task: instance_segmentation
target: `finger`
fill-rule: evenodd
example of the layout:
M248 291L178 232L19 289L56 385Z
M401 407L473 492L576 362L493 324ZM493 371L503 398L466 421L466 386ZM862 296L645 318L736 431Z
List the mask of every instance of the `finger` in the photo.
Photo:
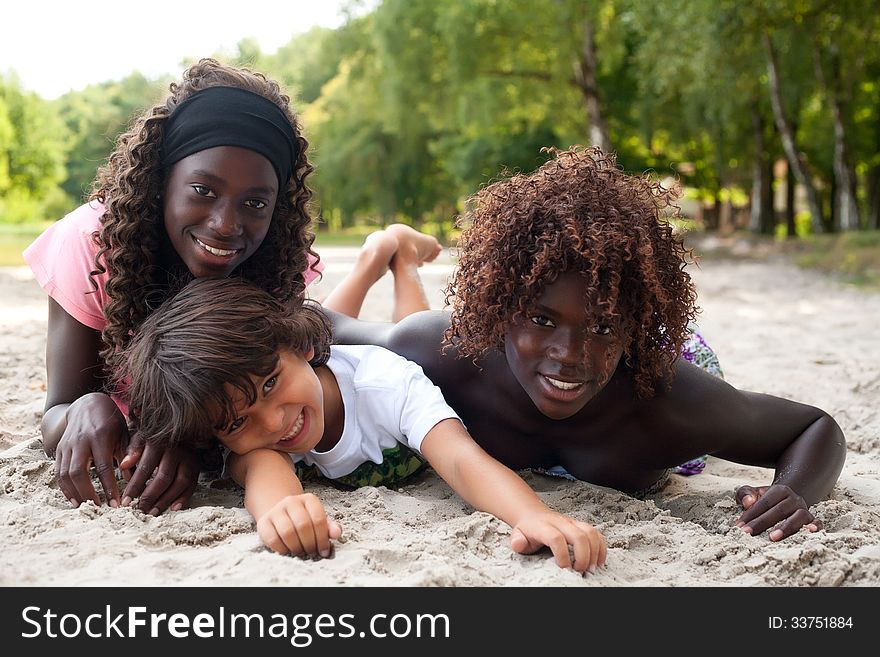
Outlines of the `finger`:
M562 521L555 527L564 537L574 557L572 567L578 572L595 572L599 554L598 545L601 534L591 525L577 521Z
M511 548L516 552L522 554L529 554L544 546L539 546L536 548L530 550L530 543L527 537L518 529L514 528L511 533Z
M290 510L286 509L277 515L279 516L273 518L273 523L284 546L285 551L293 555L300 556L306 554L301 542L295 525L290 515Z
M116 449L114 452L114 459L116 464L119 469L119 473L126 482L130 479L131 473L131 467L123 467L123 463L125 462L126 453L121 444L118 444Z
M152 478L147 484L140 496L137 505L138 509L145 513L155 516L160 515L166 508L159 505L165 493L174 482L176 475L174 471L169 472L169 467L167 463L158 467L153 474ZM168 503L173 497L167 499Z
M537 530L530 529L528 533L517 528L527 541L525 550L516 550L517 552L529 554L535 552L543 546L547 546L551 551L558 566L562 568L572 568L572 563L569 548L569 544L566 538L557 528L550 524L542 523Z
M801 506L789 498L785 498L762 513L758 516L748 521L742 529L751 535L756 536L769 529L784 522L787 519L795 515L800 519L800 523L792 531L787 525L783 530L787 532L785 535L797 530L802 525L812 520L812 515ZM797 512L804 512L808 514L807 518Z
M135 434L124 451L123 456L120 462L120 468L128 470L133 469L140 459L143 453L145 446L140 434Z
M132 499L140 497L143 492L147 482L153 474L160 460L162 455L160 450L145 449L140 458L135 465L134 470L123 492L123 504L128 505Z
M573 567L571 556L569 549L569 543L565 536L556 528L552 528L547 531L544 541L554 555L557 565L561 568L568 569Z
M339 539L342 535L343 531L341 525L337 521L332 519L328 519L328 531L331 539Z
M59 450L56 452L55 467L56 480L61 491L65 497L74 507L78 507L81 501L69 476L69 455L66 450Z
M756 502L753 504L741 514L736 524L745 529L744 525L752 525L753 531L756 527L752 524L757 519L769 511L781 501L785 500L787 496L787 490L777 487L766 491L760 495ZM771 524L765 524L761 531L782 519L782 517L778 517Z
M100 499L92 483L90 472L91 460L90 455L80 453L79 456L75 451L71 453L68 470L68 475L76 491L76 498L82 501L91 500L98 506L102 505Z
M198 481L197 477L194 477L186 488L185 487L182 493L172 501L169 508L174 511L178 511L187 506L196 488Z
M738 488L735 493L735 496L737 503L747 510L757 501L760 496L757 490L753 487L749 485L745 485Z
M318 541L310 513L309 513L304 504L289 507L287 511L304 554L313 555L318 553L317 549Z
M768 534L771 541L779 541L798 532L801 528L810 524L814 519L812 513L806 509L802 508L798 508L783 521L776 525Z
M160 514L169 508L176 511L181 509L193 494L198 480L198 471L192 473L185 463L180 463L175 476L168 488L155 501L151 510L155 509ZM161 464L159 470L163 470Z
M258 534L265 545L271 550L279 554L288 554L288 549L277 528L273 523L269 517L260 519L257 524Z
M593 526L587 523L576 521L563 530L567 539L572 546L575 557L574 567L579 573L587 570L592 573L596 572L601 554L601 547L604 543L604 536Z
M317 497L306 497L304 506L309 516L315 539L315 546L317 553L326 558L330 556L331 552L331 546L327 515L325 509Z
M118 507L120 502L119 493L115 473L115 467L113 461L99 460L96 456L95 469L109 507Z

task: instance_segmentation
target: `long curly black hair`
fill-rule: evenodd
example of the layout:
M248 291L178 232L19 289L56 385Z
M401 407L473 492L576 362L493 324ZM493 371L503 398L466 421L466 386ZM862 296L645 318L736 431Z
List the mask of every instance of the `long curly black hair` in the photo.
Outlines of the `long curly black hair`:
M103 346L100 354L107 370L111 372L121 364L121 353L139 326L154 309L192 278L188 271L172 272L159 266L159 254L165 237L161 194L169 173L161 165L161 151L167 117L180 103L193 94L210 87L221 86L242 88L265 97L280 107L290 122L297 139L298 153L287 189L279 193L269 230L262 244L234 273L284 301L304 294L304 274L310 253L317 261L318 256L312 249L314 235L309 206L312 194L305 179L314 170L306 155L308 143L302 135L297 117L277 82L249 69L229 66L206 57L188 68L179 83L170 84L170 94L164 102L147 111L120 137L106 164L99 169L90 198L101 202L106 208L101 220L102 228L92 236L99 248L90 278L95 287L94 275L107 272L106 294L110 299L104 310L107 324L102 334Z
M615 157L596 148L567 150L545 149L553 157L530 175L517 174L487 186L472 196L457 223L464 230L458 243L459 263L446 290L446 300L452 307L451 325L444 338L447 346L454 345L458 355L476 360L495 349L503 350L506 327L525 317L546 286L564 272L579 272L585 279L590 317L600 323L614 319L627 365L633 368L638 395L652 397L659 382L669 381L673 365L687 336L688 323L697 315L695 288L684 266L693 258L664 215L677 215L676 193L645 177L629 175L617 168Z

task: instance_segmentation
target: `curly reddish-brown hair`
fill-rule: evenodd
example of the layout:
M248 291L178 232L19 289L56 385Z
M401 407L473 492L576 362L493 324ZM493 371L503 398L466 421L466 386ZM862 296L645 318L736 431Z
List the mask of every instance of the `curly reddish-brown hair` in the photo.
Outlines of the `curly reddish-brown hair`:
M684 269L691 255L664 216L677 216L676 193L645 177L629 175L617 168L615 157L595 148L566 150L546 149L553 157L532 173L515 175L487 186L471 197L457 224L464 229L458 244L459 262L445 295L452 308L451 325L445 336L447 345L454 345L458 354L475 360L503 346L507 326L524 318L547 285L564 272L578 272L587 283L588 320L600 323L614 322L627 365L633 370L638 395L652 397L661 381L669 381L673 365L687 336L687 326L697 313L695 287Z
M180 103L196 92L215 86L242 88L261 95L278 105L290 121L297 139L298 153L287 188L279 193L268 233L259 248L234 273L283 300L302 295L305 287L303 275L309 254L318 259L311 247L314 240L309 204L312 195L305 178L314 170L306 155L308 143L302 135L298 121L278 83L257 72L222 64L206 57L187 69L179 83L172 83L166 100L147 111L120 137L106 164L99 169L90 198L104 204L106 209L101 219L102 227L93 237L100 248L92 275L108 272L106 292L110 300L103 311L108 322L102 334L104 345L101 355L108 370L113 371L121 364L120 355L136 329L152 311L193 276L185 269L171 272L158 264L160 248L165 238L161 195L169 172L161 166L161 150L167 118Z

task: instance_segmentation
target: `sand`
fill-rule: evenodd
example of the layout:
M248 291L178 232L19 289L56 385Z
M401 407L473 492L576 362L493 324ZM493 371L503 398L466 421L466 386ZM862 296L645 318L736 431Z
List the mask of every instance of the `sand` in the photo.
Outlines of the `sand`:
M509 527L489 515L469 508L433 472L420 476L398 490L368 488L346 493L321 484L312 487L345 530L332 559L310 560L278 556L262 548L238 487L204 476L188 509L154 518L133 510L86 504L73 510L54 486L53 463L42 453L38 425L45 398L46 299L26 268L0 268L0 401L0 586L265 586L537 586L541 587L876 586L880 581L880 335L880 294L862 292L774 257L768 260L707 258L693 272L700 296L702 332L719 354L728 381L738 387L792 398L824 408L836 418L847 436L848 454L844 471L830 499L814 506L826 528L771 544L766 536L750 537L730 525L738 514L732 491L741 483L768 484L773 472L712 459L703 474L688 478L677 476L654 498L640 501L614 490L526 473L525 477L550 507L599 526L608 539L608 568L587 577L557 568L548 550L526 557L509 550ZM315 297L327 293L351 263L354 249L319 249L328 265L327 276L314 289ZM442 307L441 288L453 266L446 251L437 261L422 268L433 307ZM386 276L370 295L362 316L371 320L388 318L390 281Z

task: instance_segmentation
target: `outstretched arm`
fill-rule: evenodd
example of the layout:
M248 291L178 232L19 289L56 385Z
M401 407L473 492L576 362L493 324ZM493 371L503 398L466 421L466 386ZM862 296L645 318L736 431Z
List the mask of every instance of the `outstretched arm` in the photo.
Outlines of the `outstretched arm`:
M769 395L739 390L688 365L680 367L670 398L678 402L663 409L667 418L673 414L686 419L687 428L682 432L683 439L700 443L714 456L739 463L776 469L772 484L758 487L744 486L737 490L737 498L746 509L737 523L746 531L755 535L772 528L769 538L779 540L796 532L802 527L815 530L820 526L808 508L828 495L837 481L845 461L846 447L843 433L837 423L825 412L812 406ZM684 385L690 398L680 394Z
M810 506L828 496L839 476L845 461L846 447L842 430L829 415L813 407L805 407L804 412L817 416L801 431L794 430L796 434L777 460L774 481L768 486L741 486L736 493L737 500L746 509L736 523L748 533L757 535L768 529L770 539L776 541L795 533L803 526L814 532L822 527L809 510ZM778 397L761 401L778 408Z
M424 439L421 446L422 453L437 472L463 499L477 509L491 513L513 528L511 543L514 551L531 554L546 545L550 548L560 567L593 572L606 561L607 549L603 535L591 525L551 511L518 475L491 457L474 442L461 423L455 419L446 419L434 426ZM569 552L570 545L574 554L573 564Z
M258 449L243 455L230 454L230 472L234 480L245 488L245 506L257 523L257 531L263 543L278 554L313 555L329 556L331 552L331 540L341 537L341 528L336 521L328 519L320 500L312 493L304 493L302 485L296 476L293 463L288 455L274 450Z

